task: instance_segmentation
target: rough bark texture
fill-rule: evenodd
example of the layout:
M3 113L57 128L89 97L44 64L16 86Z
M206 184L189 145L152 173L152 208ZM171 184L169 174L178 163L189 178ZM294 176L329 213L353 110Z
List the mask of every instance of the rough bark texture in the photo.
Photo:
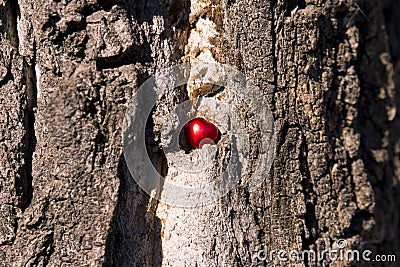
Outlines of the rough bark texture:
M312 0L280 0L276 1L226 0L205 1L157 0L20 1L0 0L0 234L0 266L260 266L272 264L254 257L259 250L322 250L343 237L351 248L370 249L376 254L396 254L400 249L399 217L400 147L400 120L395 108L399 106L400 62L400 8L396 1ZM251 193L244 182L216 203L194 209L169 207L150 198L135 183L128 172L122 152L122 119L132 94L156 69L180 62L201 60L202 51L205 58L235 66L258 85L267 97L275 119L275 127L278 139L273 168L262 187ZM211 19L218 34L210 37L212 45L196 46L190 37L200 18ZM189 97L182 87L178 93L157 104L151 126L155 135L163 113ZM150 141L150 155L162 174L168 165L155 143ZM327 260L318 262L305 261L292 263L299 266L328 265ZM330 264L341 266L349 263L336 261ZM286 261L273 264L287 266Z

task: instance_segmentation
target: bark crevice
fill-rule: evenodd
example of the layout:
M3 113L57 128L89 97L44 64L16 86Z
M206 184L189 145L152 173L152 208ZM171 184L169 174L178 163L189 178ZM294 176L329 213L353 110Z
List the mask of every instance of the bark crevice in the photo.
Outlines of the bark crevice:
M32 172L33 164L33 157L36 147L35 120L35 113L37 102L37 97L36 76L34 68L34 58L31 63L27 63L27 57L24 60L24 65L26 84L26 107L24 111L24 120L25 134L23 144L24 142L24 155L25 163L21 172L21 176L19 180L16 180L16 191L20 197L19 206L23 212L29 206L33 197L33 176Z
M33 57L23 57L22 75L23 79L22 84L25 91L23 107L23 121L25 134L22 141L23 145L22 150L24 161L24 163L19 170L19 177L15 181L15 186L18 199L18 206L23 212L30 205L33 197L33 188L32 184L33 180L32 169L33 156L36 146L35 121L35 112L37 104L37 81L35 69L35 63L36 59L35 52L35 44L33 44L34 50ZM10 7L10 16L12 16L13 25L13 33L10 37L14 39L12 42L14 46L18 49L19 45L19 35L17 27L17 20L20 15L20 9L17 1L8 1L13 3Z
M6 1L5 7L7 20L6 18L6 22L7 24L6 27L6 32L8 36L8 39L13 46L17 48L18 48L19 44L18 32L17 27L17 22L18 18L20 15L20 10L19 6L18 1Z
M275 11L275 9L277 5L276 1L271 1L270 9L269 11L271 14L271 30L270 28L271 36L271 48L272 56L273 76L273 90L272 95L275 95L276 92L278 87L278 58L276 54L277 38L277 34L276 29L277 25L275 25L276 21L277 21L275 17L276 16ZM272 108L273 113L276 108L274 104L271 108ZM274 103L275 105L275 100Z

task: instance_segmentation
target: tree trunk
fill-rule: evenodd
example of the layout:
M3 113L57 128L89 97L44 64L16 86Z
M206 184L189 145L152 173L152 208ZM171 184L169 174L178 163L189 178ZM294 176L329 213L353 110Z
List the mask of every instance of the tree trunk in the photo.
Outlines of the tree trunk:
M290 262L279 259L279 251L322 251L345 243L345 249L372 250L371 256L395 254L399 251L400 120L395 108L399 105L400 61L400 9L395 0L371 1L340 0L324 1L280 0L276 1L238 0L193 0L189 2L178 0L122 0L58 1L0 0L0 122L0 266L262 266L269 265L318 266L355 264L349 259L307 259ZM194 208L171 206L153 199L141 189L132 177L123 154L123 122L125 112L138 87L158 70L180 62L218 62L234 66L256 84L266 98L275 120L276 145L273 165L269 173L264 173L264 182L253 192L244 180L216 202ZM205 94L200 90L180 88L158 102L147 126L149 156L163 177L171 176L171 165L156 141L165 114L179 103ZM242 126L249 135L261 136L248 125L257 122L257 114ZM221 154L214 160L221 164L229 154ZM396 262L374 263L378 265L396 266ZM262 156L254 152L254 160Z

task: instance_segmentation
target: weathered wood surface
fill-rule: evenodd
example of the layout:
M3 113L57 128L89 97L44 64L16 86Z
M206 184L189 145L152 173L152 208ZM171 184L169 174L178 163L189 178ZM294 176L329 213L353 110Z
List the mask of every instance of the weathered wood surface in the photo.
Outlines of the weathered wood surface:
M399 119L395 109L399 105L400 41L400 9L394 0L271 1L223 0L186 2L178 0L60 1L0 0L0 126L0 266L256 266L270 264L254 257L259 250L323 250L339 239L345 239L350 248L370 248L376 254L394 254L399 252L399 194L400 166ZM168 207L149 198L131 179L122 154L122 121L128 103L136 89L157 69L185 61L214 61L233 65L255 82L267 97L274 116L277 135L277 145L273 167L264 184L253 193L243 184L212 205L194 209ZM178 96L159 103L154 118L154 129L160 126L156 117L190 96L182 90ZM156 148L151 156L159 161L160 171L166 166ZM193 98L202 92L195 88L188 93ZM299 266L313 266L315 262L295 262Z

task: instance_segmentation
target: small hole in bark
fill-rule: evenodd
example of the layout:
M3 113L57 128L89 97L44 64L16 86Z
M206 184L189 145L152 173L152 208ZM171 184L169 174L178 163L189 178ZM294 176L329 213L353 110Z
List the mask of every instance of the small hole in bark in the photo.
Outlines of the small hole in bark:
M190 153L194 148L191 146L187 138L185 130L185 127L183 127L180 132L179 135L179 145L180 149L184 150L186 154Z

